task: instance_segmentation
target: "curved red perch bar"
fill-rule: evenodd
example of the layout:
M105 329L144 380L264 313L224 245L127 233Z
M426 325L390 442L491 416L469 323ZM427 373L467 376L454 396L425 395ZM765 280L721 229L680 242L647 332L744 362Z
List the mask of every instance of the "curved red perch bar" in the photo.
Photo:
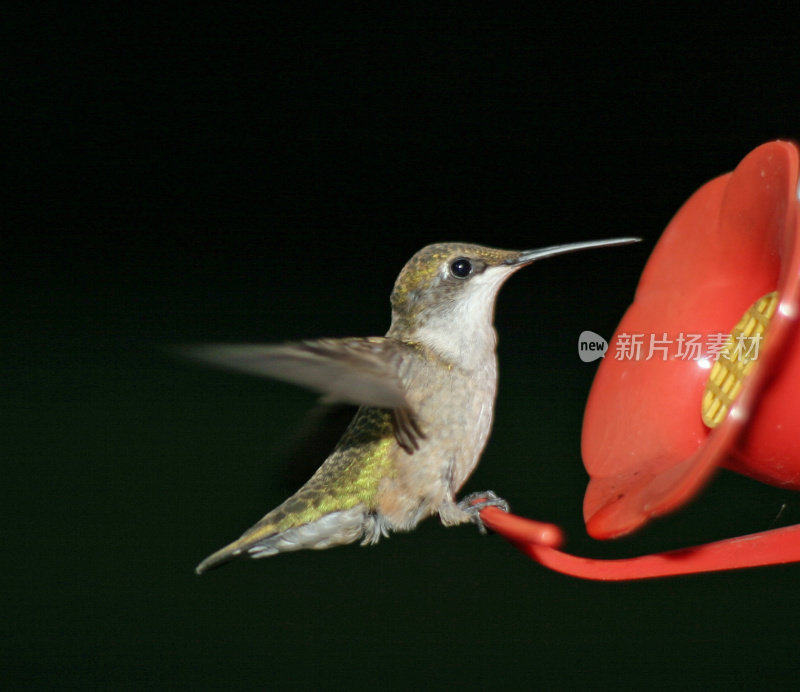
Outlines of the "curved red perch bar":
M631 558L606 560L580 557L557 550L557 545L549 542L551 537L561 534L559 527L529 520L492 507L481 510L481 519L488 528L500 534L521 551L544 566L558 572L585 579L608 581L634 580L783 564L800 561L800 526L796 525L693 547Z
M720 465L774 485L800 490L800 178L800 155L794 143L776 140L756 148L731 172L701 187L676 214L657 244L644 271L633 302L620 323L596 375L585 412L582 441L583 460L591 478L583 503L588 534L604 540L634 531L651 518L673 510L694 496ZM588 578L629 579L798 561L800 557L800 527L789 527L660 555L613 561L584 560L558 551L541 536L556 534L539 526L526 534L526 525L488 508L481 515L488 527L504 535L533 558L557 570ZM754 356L736 355L735 344L747 341L759 340ZM640 337L641 352L636 353L635 338ZM719 357L725 339L729 351Z

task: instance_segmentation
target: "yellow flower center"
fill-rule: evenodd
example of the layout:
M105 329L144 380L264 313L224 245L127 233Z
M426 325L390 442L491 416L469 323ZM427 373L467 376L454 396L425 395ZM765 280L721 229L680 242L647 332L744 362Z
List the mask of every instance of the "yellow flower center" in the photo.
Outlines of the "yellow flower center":
M746 377L753 367L758 357L763 338L779 302L778 292L774 291L760 298L748 309L729 335L718 357L711 370L702 399L702 417L705 425L713 429L724 420L740 392Z

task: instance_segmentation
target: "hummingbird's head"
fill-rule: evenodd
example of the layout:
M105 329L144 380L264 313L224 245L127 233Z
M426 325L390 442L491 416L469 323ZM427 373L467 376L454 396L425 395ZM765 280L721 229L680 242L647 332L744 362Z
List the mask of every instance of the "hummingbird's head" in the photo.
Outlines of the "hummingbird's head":
M470 322L479 319L490 324L495 297L501 285L510 274L523 265L519 263L520 252L494 249L477 245L457 243L440 243L427 246L415 254L407 263L397 278L391 297L394 320L406 321L414 325L421 326L431 320L457 316Z
M424 247L409 260L398 276L391 296L392 312L392 334L402 333L409 338L422 338L428 342L455 347L460 351L470 347L470 339L477 343L484 337L489 338L494 347L494 332L492 328L495 299L502 284L517 270L539 259L569 252L601 246L628 244L639 239L625 238L554 246L538 250L520 251L501 250L472 244L454 243L439 243Z

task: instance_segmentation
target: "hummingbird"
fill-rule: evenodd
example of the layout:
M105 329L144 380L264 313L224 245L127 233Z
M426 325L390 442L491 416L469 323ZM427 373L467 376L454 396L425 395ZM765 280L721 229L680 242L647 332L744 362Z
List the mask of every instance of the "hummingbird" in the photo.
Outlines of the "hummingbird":
M484 531L478 512L488 505L508 509L508 504L491 491L472 493L458 502L456 495L475 469L490 434L497 388L497 336L493 324L495 299L503 283L516 271L538 260L570 252L637 242L639 238L619 238L552 246L537 250L513 251L461 243L440 243L426 246L411 257L398 276L391 295L392 324L384 337L326 338L282 344L209 344L182 349L190 358L248 373L280 379L321 392L325 403L350 403L359 407L336 447L309 480L295 493L230 544L207 557L195 568L198 574L240 555L258 558L301 549L322 549L359 541L363 545L374 544L393 531L410 531L427 516L437 514L445 527L473 521Z

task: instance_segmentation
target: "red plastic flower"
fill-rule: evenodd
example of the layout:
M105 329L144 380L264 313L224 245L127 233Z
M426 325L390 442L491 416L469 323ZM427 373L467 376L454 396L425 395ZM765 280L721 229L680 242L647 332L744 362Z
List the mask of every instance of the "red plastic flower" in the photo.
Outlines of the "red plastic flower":
M800 155L795 144L778 140L756 148L732 172L708 182L687 201L663 233L643 273L634 300L617 329L595 379L585 413L582 444L584 463L591 477L584 501L584 516L589 534L597 538L612 538L632 531L652 517L671 511L694 495L719 465L769 483L800 490L800 242ZM585 560L554 551L554 528L542 532L519 524L508 528L509 519L492 510L486 524L505 534L533 557L563 571L594 578L634 578L800 560L800 528L792 527L707 546L666 558L659 556L609 562Z

